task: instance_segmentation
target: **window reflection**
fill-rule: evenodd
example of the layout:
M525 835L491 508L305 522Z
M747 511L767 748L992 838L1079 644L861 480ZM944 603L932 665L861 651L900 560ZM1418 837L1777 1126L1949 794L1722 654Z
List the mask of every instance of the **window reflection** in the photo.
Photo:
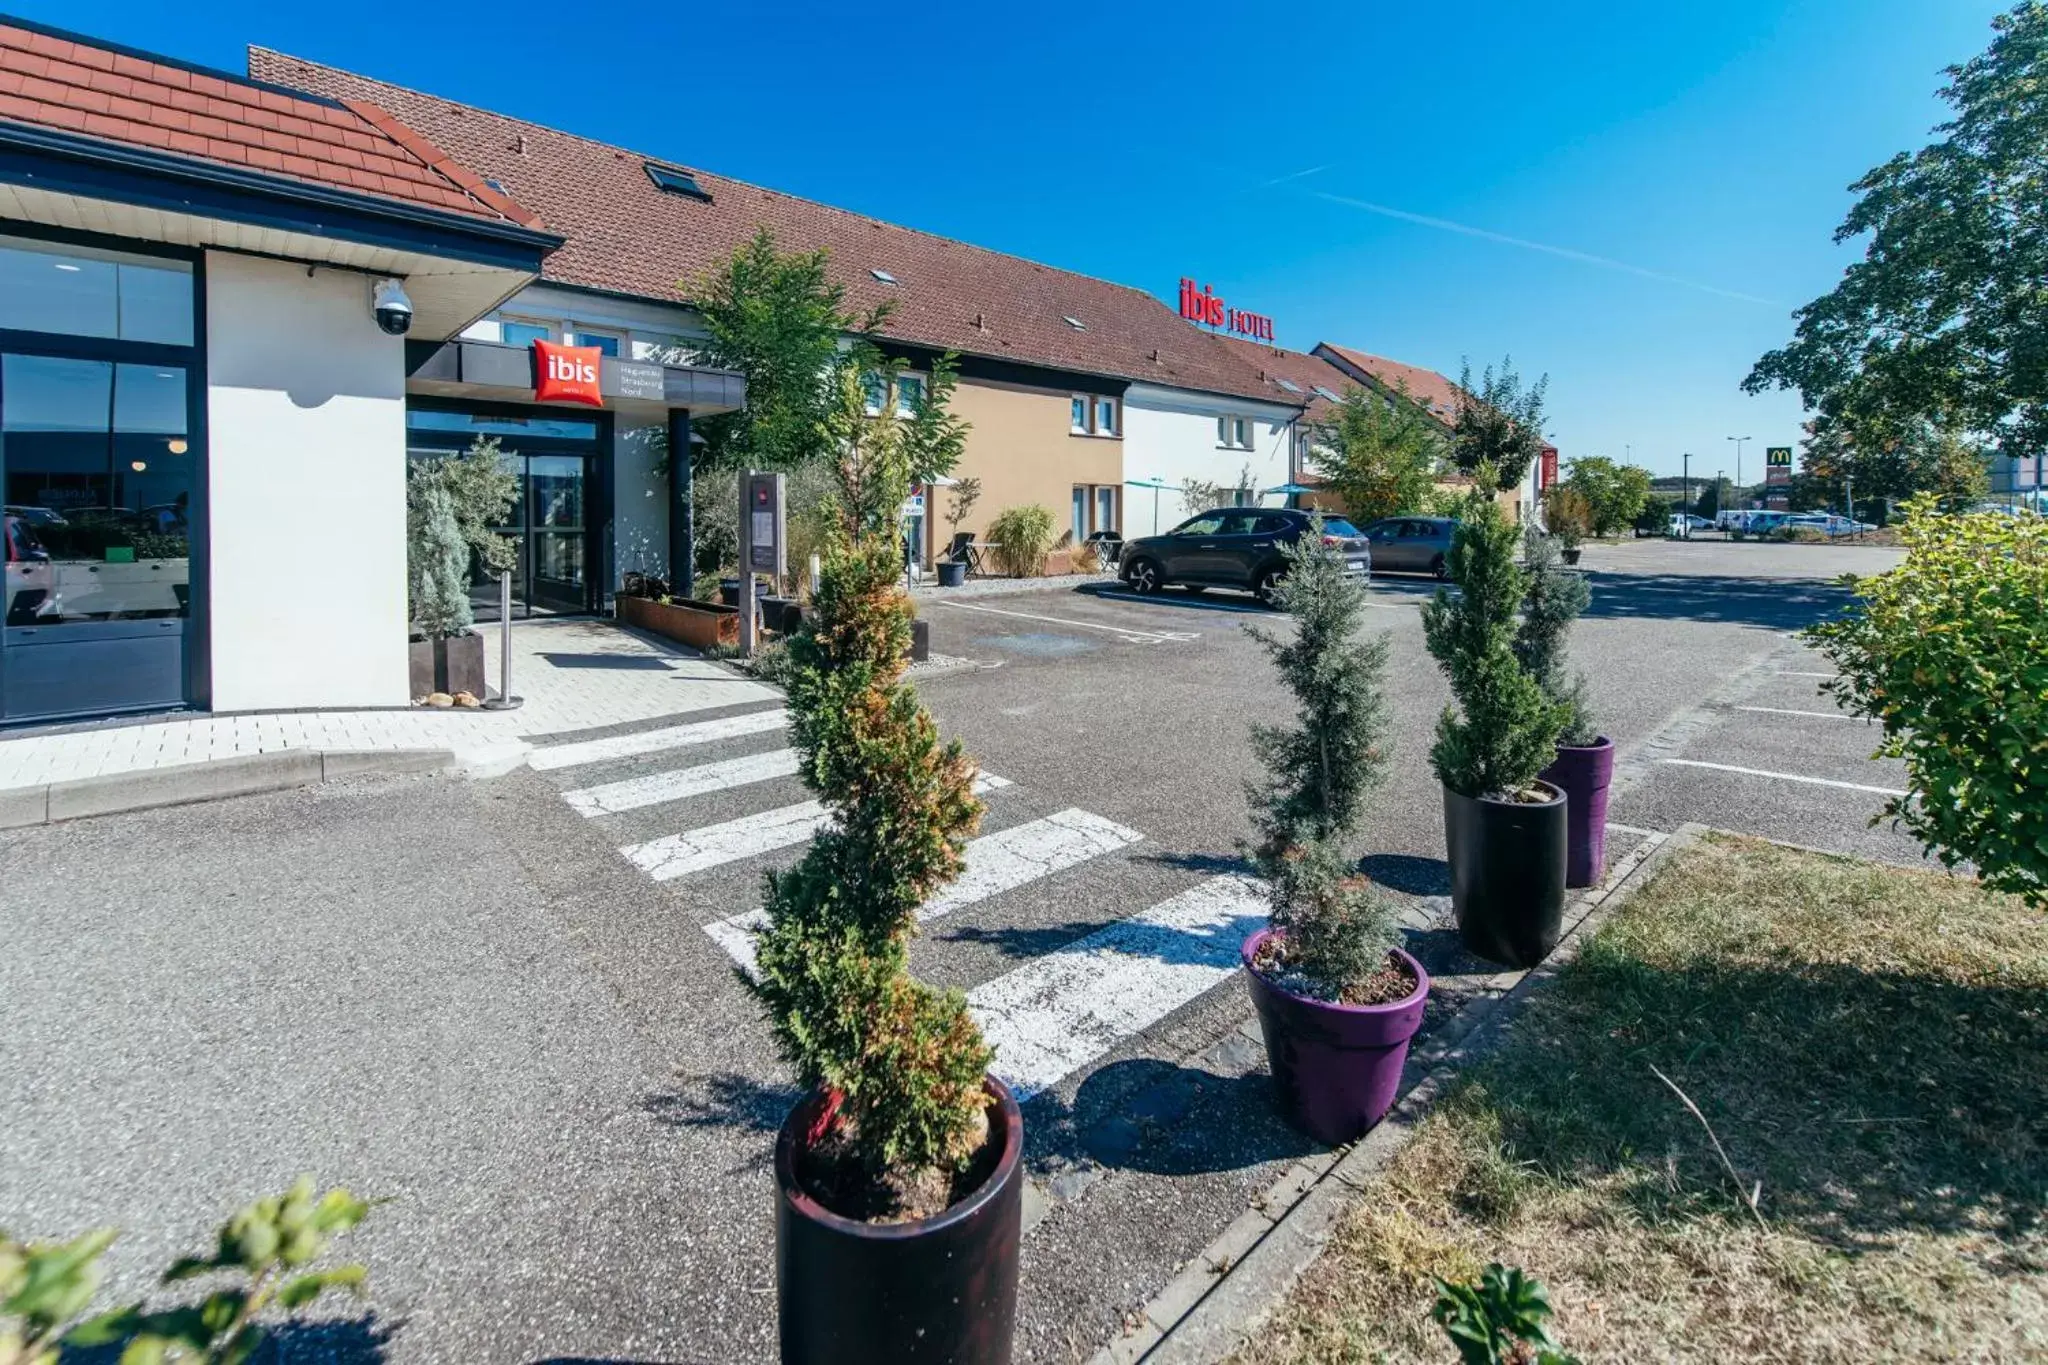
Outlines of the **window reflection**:
M193 342L193 293L191 267L186 263L29 239L0 237L0 328L186 346Z
M185 425L186 372L174 367L8 354L0 357L0 482L5 489L5 623L17 626L182 616L189 613L190 498L196 461Z

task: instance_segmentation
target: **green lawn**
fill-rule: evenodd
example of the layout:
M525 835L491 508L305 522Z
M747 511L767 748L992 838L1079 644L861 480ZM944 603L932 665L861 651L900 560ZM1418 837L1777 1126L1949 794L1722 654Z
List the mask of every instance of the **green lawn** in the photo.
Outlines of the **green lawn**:
M1432 1276L1471 1278L1491 1259L1521 1266L1549 1286L1559 1342L1585 1361L2048 1360L2048 925L2041 916L1943 873L1893 869L1717 835L1678 854L1527 1009L1500 1050L1473 1069L1403 1151L1242 1362L1454 1360L1428 1317ZM1761 1229L1699 1125L1650 1068L1681 1085L1713 1125L1748 1190L1761 1181Z

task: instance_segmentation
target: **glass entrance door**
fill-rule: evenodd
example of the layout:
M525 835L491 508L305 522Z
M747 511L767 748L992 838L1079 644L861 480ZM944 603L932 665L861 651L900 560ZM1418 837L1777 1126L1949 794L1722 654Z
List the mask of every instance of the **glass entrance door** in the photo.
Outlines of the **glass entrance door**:
M408 445L411 458L435 458L468 450L478 437L496 438L502 467L518 479L518 494L505 522L493 529L516 544L516 561L511 573L514 619L596 611L595 586L590 570L593 528L590 512L594 462L602 446L602 427L595 418L559 416L552 409L507 410L421 404L408 410ZM471 597L474 615L481 622L498 620L500 589L497 576L472 563Z

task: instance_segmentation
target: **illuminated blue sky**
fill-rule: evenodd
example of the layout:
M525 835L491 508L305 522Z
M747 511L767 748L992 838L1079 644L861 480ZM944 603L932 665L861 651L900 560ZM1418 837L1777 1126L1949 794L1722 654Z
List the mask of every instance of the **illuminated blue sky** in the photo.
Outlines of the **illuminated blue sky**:
M1761 447L1797 437L1796 399L1744 397L1736 387L1757 354L1789 335L1789 309L1829 287L1852 252L1830 242L1853 179L1894 152L1919 146L1939 116L1940 67L1982 49L1997 5L1979 0L1817 0L1652 6L1471 0L1462 5L1037 4L908 6L495 4L375 8L233 3L185 6L15 0L24 16L211 65L241 70L252 41L866 213L1150 289L1172 304L1182 273L1212 284L1234 305L1274 316L1282 345L1335 341L1448 371L1512 353L1519 369L1551 375L1551 429L1567 455L1630 453L1656 470L1733 468L1727 435L1752 435L1744 474L1761 473Z

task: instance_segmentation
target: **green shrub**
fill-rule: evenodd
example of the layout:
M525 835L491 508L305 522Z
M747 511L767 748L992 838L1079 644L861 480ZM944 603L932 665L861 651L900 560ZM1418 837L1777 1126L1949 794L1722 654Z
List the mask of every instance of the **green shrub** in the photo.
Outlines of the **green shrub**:
M1586 698L1587 686L1584 674L1566 670L1566 644L1571 625L1589 605L1591 592L1584 575L1564 569L1556 542L1531 527L1525 537L1525 560L1529 583L1515 645L1516 657L1552 701L1564 709L1565 719L1559 742L1571 745L1590 745L1597 737Z
M1575 486L1561 485L1548 492L1543 505L1544 519L1549 529L1565 549L1577 548L1592 528L1593 520L1592 508L1585 494Z
M1292 726L1254 725L1251 738L1267 776L1247 786L1257 837L1251 852L1258 871L1269 883L1273 925L1284 939L1287 963L1328 999L1344 999L1382 968L1397 938L1397 917L1391 905L1357 874L1342 846L1363 815L1365 798L1384 781L1389 756L1383 680L1389 645L1386 633L1361 640L1366 588L1346 573L1342 555L1323 542L1319 525L1283 551L1288 569L1277 596L1297 628L1286 638L1255 628L1249 632L1265 649L1295 701L1297 716Z
M171 1361L192 1361L215 1365L241 1365L259 1350L267 1333L258 1318L273 1305L292 1311L309 1306L334 1287L360 1292L365 1273L360 1264L305 1270L323 1254L332 1235L357 1225L370 1206L340 1187L318 1196L312 1176L302 1176L285 1194L262 1199L237 1212L219 1229L211 1255L179 1258L160 1279L164 1286L203 1276L228 1276L197 1305L149 1310L137 1303L81 1321L104 1278L99 1258L118 1235L113 1228L100 1229L64 1243L19 1243L0 1233L0 1365L54 1365L60 1352L119 1347L121 1365L157 1365Z
M1517 1268L1507 1268L1496 1262L1487 1266L1478 1284L1435 1281L1439 1293L1431 1315L1450 1339L1462 1365L1576 1365L1572 1358L1560 1351L1548 1333L1547 1322L1554 1314L1543 1285Z
M1567 717L1516 657L1515 646L1529 579L1517 561L1520 535L1491 496L1491 480L1483 477L1466 505L1449 553L1449 574L1458 591L1440 588L1422 612L1427 647L1448 676L1455 703L1441 714L1430 757L1442 783L1465 797L1508 797L1526 790L1555 756L1555 744Z
M1860 599L1847 613L1808 632L1841 673L1824 685L1847 709L1883 725L1882 755L1906 760L1909 794L1889 802L1879 818L1894 817L1950 868L1965 860L1976 865L1985 884L2048 908L2048 518L1946 514L1924 495L1907 503L1901 537L1908 554L1901 567L1874 577L1848 579Z
M1017 577L1032 576L1043 572L1046 555L1051 545L1053 518L1051 512L1038 504L1007 509L997 516L989 527L986 537L993 548L992 557L999 573Z
M946 1206L945 1182L979 1151L987 1133L985 1074L991 1055L958 990L938 991L908 976L907 951L919 906L960 873L965 841L977 828L983 809L971 790L976 770L957 742L941 742L934 722L902 679L910 642L912 609L902 589L898 515L918 459L920 423L945 421L950 385L934 384L915 418L867 414L862 370L887 367L877 355L845 362L826 435L836 463L836 520L803 629L790 638L781 674L802 775L835 817L792 871L767 878L767 916L750 985L765 1007L782 1055L804 1085L826 1092L828 1127L820 1142L841 1148L864 1172L867 1202L848 1216L918 1217Z
M414 458L407 468L407 539L409 604L412 621L427 638L446 638L465 633L474 620L468 591L471 555L486 573L499 573L516 565L516 543L491 528L503 523L519 494L519 479L504 467L497 438L478 437L463 454Z

